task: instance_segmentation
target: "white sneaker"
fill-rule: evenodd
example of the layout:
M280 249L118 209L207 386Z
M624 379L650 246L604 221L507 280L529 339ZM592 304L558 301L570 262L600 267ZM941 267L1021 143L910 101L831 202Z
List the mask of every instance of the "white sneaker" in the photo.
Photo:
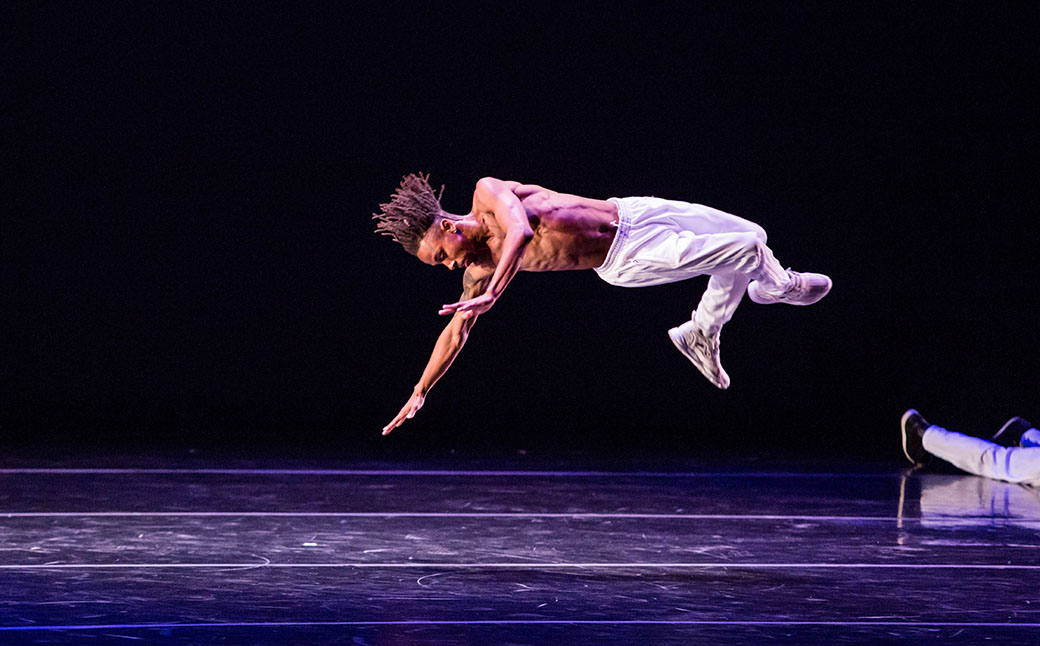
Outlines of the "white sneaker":
M817 302L829 293L832 286L832 281L828 276L816 273L801 273L786 269L792 284L783 294L776 294L765 291L757 281L751 281L747 289L748 295L753 302L760 304L769 304L782 303L801 306L810 305Z
M704 334L697 326L694 319L668 331L669 336L679 351L683 353L704 376L716 386L721 389L727 389L730 384L730 379L721 364L720 355L720 337L719 332L710 337Z

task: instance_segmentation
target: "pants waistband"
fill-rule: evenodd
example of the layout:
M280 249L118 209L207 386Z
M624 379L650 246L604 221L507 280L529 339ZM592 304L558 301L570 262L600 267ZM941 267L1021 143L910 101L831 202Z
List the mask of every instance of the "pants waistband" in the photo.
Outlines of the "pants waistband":
M625 200L618 198L610 198L606 200L616 205L618 212L617 230L606 257L602 265L594 270L598 272L609 270L616 259L622 247L630 232L632 218L630 210L630 206Z

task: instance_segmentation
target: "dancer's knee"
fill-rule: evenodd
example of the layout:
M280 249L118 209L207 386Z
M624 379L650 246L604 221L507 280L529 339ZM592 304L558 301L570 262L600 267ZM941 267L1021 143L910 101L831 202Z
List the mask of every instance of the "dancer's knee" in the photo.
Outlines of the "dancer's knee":
M767 250L765 242L765 234L763 230L761 238L757 232L748 232L741 235L740 243L744 254L752 260L752 266L757 267L761 262L761 260Z

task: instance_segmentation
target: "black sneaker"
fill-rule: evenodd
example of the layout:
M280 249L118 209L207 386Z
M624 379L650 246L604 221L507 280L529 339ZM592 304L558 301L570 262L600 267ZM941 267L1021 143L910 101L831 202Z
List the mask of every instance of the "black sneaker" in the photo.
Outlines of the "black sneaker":
M923 435L930 425L915 409L908 409L903 415L901 420L902 450L910 462L916 465L924 465L930 462L932 456L924 449L922 441Z
M1019 416L1015 416L1006 421L1004 425L993 435L991 439L995 443L1006 447L1019 446L1023 434L1033 427L1031 423Z

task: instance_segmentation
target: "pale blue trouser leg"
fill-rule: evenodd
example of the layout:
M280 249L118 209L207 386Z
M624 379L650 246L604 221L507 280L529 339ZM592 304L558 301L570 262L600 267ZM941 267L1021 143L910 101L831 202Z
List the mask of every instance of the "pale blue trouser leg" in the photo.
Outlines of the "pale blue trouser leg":
M930 453L969 473L1014 483L1040 485L1040 447L1003 447L992 442L950 431L934 425L926 430L922 438L924 448Z

